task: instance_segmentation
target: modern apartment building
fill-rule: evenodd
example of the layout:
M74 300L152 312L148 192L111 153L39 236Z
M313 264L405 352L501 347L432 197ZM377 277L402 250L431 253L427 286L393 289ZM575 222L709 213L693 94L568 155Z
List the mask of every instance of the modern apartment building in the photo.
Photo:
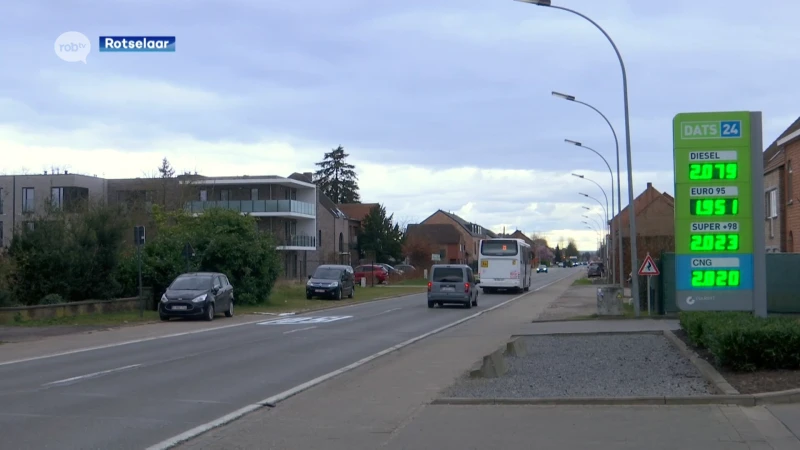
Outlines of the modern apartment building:
M31 218L43 215L49 208L61 209L68 212L77 211L89 201L104 201L105 197L107 180L93 176L65 173L43 174L5 175L0 176L0 247L7 247L10 243L15 229L22 226L32 226Z

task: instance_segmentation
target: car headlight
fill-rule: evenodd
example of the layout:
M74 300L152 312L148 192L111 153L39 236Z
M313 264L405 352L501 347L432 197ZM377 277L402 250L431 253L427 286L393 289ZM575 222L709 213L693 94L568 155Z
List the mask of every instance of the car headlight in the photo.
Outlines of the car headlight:
M307 286L311 286L312 284L311 280L310 280L307 282Z
M168 302L168 298L167 298L166 294L162 294L161 301L161 302L165 303Z
M337 282L332 282L331 284L330 282L330 287L336 287L340 284Z
M203 294L193 299L192 300L193 303L199 303L204 302L207 298L207 294Z

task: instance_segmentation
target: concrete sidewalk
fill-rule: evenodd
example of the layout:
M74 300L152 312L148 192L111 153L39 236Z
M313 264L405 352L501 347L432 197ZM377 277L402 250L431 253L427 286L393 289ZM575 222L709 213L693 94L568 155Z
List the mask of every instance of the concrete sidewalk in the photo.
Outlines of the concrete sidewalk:
M577 406L453 406L428 404L474 363L506 342L509 336L526 326L563 292L576 276L563 281L438 335L386 356L280 403L276 408L260 410L179 446L184 450L213 449L359 450L386 449L533 449L679 449L683 450L750 449L800 449L800 442L765 408L746 408L718 406L657 407L651 406L597 407Z

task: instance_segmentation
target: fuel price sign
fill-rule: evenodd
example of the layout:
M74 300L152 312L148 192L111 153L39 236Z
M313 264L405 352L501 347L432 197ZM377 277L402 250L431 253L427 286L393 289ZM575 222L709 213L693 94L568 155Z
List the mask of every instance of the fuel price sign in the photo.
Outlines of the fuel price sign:
M763 283L763 225L763 213L753 213L759 208L762 212L764 207L761 195L754 195L754 191L763 190L763 165L761 147L761 114L749 112L721 112L717 113L680 113L673 119L675 182L676 287L677 305L681 310L753 310L755 294Z

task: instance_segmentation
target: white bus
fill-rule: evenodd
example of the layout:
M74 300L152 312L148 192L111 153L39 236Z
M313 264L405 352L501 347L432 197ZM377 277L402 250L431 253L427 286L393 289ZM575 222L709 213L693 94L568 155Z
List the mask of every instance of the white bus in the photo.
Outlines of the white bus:
M479 261L480 286L486 294L502 290L512 290L517 292L528 291L530 287L532 278L532 251L531 246L521 239L496 238L481 240L480 244Z

